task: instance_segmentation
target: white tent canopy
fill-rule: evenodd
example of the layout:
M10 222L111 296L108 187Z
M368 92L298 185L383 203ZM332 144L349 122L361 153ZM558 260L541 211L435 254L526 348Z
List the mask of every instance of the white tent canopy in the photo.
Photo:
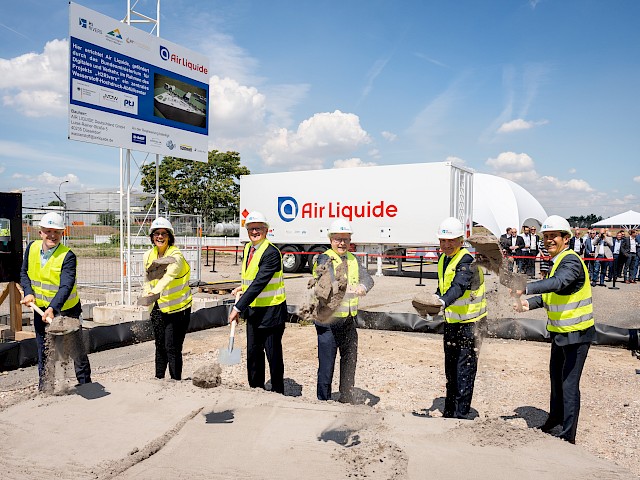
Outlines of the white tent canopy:
M504 178L488 174L474 173L473 212L473 221L485 227L497 237L505 233L508 227L513 227L519 230L522 225L530 225L535 224L539 227L547 217L545 210L537 200L526 190L516 183Z
M629 229L633 228L637 228L640 224L640 213L632 210L628 210L628 211L611 217L600 221L593 224L592 226L611 227L621 227Z

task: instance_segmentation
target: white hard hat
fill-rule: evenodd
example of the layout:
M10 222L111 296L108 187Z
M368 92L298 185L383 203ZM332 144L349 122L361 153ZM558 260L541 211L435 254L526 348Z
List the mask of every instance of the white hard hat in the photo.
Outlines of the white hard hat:
M269 225L265 216L260 212L256 211L251 211L248 215L245 220L245 226L251 223L262 223L266 225L268 227Z
M569 222L565 218L557 215L551 215L544 221L541 227L540 232L542 233L550 231L559 231L568 233L570 236L574 236Z
M44 214L39 223L40 228L41 227L61 230L65 229L64 219L61 215L55 212L51 212Z
M154 231L158 229L163 228L171 232L172 235L174 235L174 230L172 225L166 218L162 217L157 217L152 223L149 232L151 235Z
M453 239L464 236L464 228L461 222L457 218L449 217L444 220L440 224L437 236L440 239Z
M328 230L328 236L332 235L330 234L345 233L352 234L353 232L351 228L350 224L347 220L341 219L335 219L331 224Z

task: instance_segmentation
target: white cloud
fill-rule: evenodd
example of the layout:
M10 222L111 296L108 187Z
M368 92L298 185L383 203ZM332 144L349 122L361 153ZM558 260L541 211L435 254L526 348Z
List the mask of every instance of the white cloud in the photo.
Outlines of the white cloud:
M568 173L573 174L574 174L578 171L574 168L570 168L568 171Z
M386 131L382 131L381 134L383 138L390 142L392 142L396 140L397 139L397 135L393 133Z
M541 179L550 183L556 187L561 190L570 190L578 192L593 192L594 190L587 182L581 179L571 179L567 181L559 180L558 178L550 176L542 176Z
M58 186L62 182L68 182L73 185L74 184L79 184L79 178L75 175L70 173L63 176L56 176L51 174L47 172L44 172L36 176L34 180L40 183L47 185L53 185Z
M0 166L0 174L4 173L4 172L6 169L6 167L1 165Z
M522 172L528 170L532 170L534 167L534 163L531 157L524 153L504 152L499 154L497 158L490 158L485 163L492 168L500 173L517 172Z
M634 182L639 183L640 183L640 176L635 176L633 179Z
M67 110L67 100L68 40L55 40L46 43L42 53L29 53L9 59L0 59L0 90L3 104L31 117L58 116L66 114Z
M225 137L239 135L241 131L245 136L263 132L266 113L266 98L254 87L250 87L239 84L236 80L227 77L223 78L213 75L210 81L210 111L211 117L210 128L213 136Z
M499 133L508 133L521 130L527 130L535 127L536 126L544 125L548 123L547 119L535 122L531 121L526 121L522 119L517 119L502 124L497 131Z
M332 112L318 113L300 123L296 131L288 130L284 128L277 129L261 148L261 156L267 165L287 165L303 168L305 164L314 166L323 165L326 158L332 156L345 154L353 151L362 145L370 143L371 139L367 132L360 126L359 118L356 114L345 113L338 110Z
M498 157L489 159L485 163L494 171L490 173L512 180L530 192L543 206L549 214L557 214L565 216L594 213L602 215L603 205L611 205L615 203L608 195L595 189L586 180L574 178L563 179L553 176L543 176L538 174L535 169L535 164L532 158L525 153L503 152Z
M333 164L333 168L342 168L363 167L373 166L378 165L374 162L363 162L360 158L353 158L342 160L336 160Z

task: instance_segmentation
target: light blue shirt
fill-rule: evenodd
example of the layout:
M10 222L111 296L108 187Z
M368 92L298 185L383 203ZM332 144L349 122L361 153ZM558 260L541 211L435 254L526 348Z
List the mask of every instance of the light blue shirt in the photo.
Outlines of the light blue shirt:
M46 251L46 252L42 249L41 248L40 255L41 268L43 267L51 257L60 244L53 248Z

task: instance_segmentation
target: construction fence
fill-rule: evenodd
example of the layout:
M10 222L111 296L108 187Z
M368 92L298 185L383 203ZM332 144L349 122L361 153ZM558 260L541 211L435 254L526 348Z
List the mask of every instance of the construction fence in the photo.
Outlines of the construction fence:
M130 274L132 287L141 286L144 279L143 255L152 245L148 232L154 216L143 213L132 215L133 223L124 229L124 269L121 265L120 253L121 242L119 216L113 212L104 212L54 209L54 210L23 208L23 242L24 248L30 242L39 238L39 219L49 211L56 211L64 216L66 228L63 242L76 254L78 260L77 269L78 286L104 289L119 289L124 275ZM212 247L234 247L240 244L238 237L203 237L201 233L202 220L200 215L167 213L163 214L172 224L174 228L175 245L180 249L191 268L191 282L199 282L201 278L201 267L203 259L203 248ZM130 242L127 244L127 232L130 232Z

